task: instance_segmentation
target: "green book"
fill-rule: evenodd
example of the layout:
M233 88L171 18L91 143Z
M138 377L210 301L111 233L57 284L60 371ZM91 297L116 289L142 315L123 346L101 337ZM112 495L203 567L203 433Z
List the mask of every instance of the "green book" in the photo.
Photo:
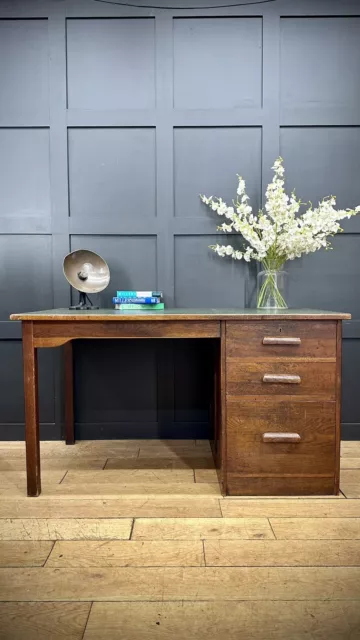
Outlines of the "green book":
M163 310L165 306L163 302L155 304L141 304L129 303L115 304L115 309L120 310L142 310L146 311L159 310Z

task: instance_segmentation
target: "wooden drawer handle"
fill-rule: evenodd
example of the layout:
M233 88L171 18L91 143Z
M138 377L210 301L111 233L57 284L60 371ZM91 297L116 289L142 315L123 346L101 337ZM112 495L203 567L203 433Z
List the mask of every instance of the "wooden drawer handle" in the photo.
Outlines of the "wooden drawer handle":
M272 337L268 336L270 337L264 337L263 340L263 344L266 345L300 345L301 343L301 339L297 337Z
M286 443L297 443L301 441L301 436L297 433L273 433L269 432L263 434L262 437L263 442Z
M301 380L300 376L296 375L280 374L265 374L263 377L263 382L266 383L274 383L295 384L300 384Z

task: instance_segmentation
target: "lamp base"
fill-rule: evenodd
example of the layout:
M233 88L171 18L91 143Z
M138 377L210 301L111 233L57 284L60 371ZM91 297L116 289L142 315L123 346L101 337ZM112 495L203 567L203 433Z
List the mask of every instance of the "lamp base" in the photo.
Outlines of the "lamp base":
M94 306L89 298L85 292L79 292L79 302L77 305L73 305L68 308L71 310L78 310L82 311L89 310L96 310L100 308L98 306Z

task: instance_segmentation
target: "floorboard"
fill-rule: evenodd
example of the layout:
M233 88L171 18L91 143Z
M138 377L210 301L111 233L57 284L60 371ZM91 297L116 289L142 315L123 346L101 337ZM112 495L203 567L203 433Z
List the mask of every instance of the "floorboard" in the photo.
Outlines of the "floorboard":
M136 519L132 535L132 539L145 540L197 540L213 538L218 539L273 539L274 535L269 522L266 518L244 518L240 519L236 518L230 519L226 518L212 519L200 519L196 518L190 519L153 519L149 518L145 519Z
M128 539L131 533L132 525L132 519L82 519L78 518L68 519L42 519L34 518L22 519L0 519L0 540L57 540L61 539L70 540L97 539Z
M44 565L53 547L54 542L50 541L16 540L17 541L12 540L0 541L0 567L21 567L32 566L39 567Z
M312 539L335 540L360 540L360 518L292 518L271 518L270 521L272 528L277 539L294 540L307 540Z
M82 640L91 607L91 603L54 603L40 603L36 602L22 603L0 603L0 640Z
M151 451L148 451L148 457L143 457L135 459L119 458L108 458L107 460L105 469L190 469L201 469L210 470L214 468L214 463L212 457L207 454L203 456L199 455L196 455L192 457L174 457L159 456L155 457L151 455Z
M206 500L197 496L171 496L167 495L149 496L122 496L118 498L102 499L97 496L81 498L76 497L53 496L52 498L41 496L35 500L29 500L23 493L21 497L11 498L0 498L0 518L27 518L31 517L44 518L108 518L125 517L136 518L140 517L199 518L221 517L220 502L219 497L206 496Z
M217 482L209 483L182 482L178 483L145 482L139 483L130 481L122 483L108 483L104 482L98 483L74 483L48 484L44 482L42 485L42 497L51 497L55 498L59 497L72 499L87 496L95 496L99 498L109 498L128 495L145 496L159 495L176 496L216 496L220 497L221 493ZM0 486L0 497L9 498L18 498L26 495L26 485L24 481L17 484Z
M41 467L42 473L50 471L54 472L59 470L65 472L71 469L82 469L89 470L96 469L100 470L104 468L108 461L108 458L104 457L93 458L89 457L82 458L78 456L74 457L62 455L57 458L41 458ZM4 458L0 448L0 472L4 471L9 472L14 471L18 472L20 471L25 473L26 469L25 459L24 456L17 458ZM127 463L132 469L135 461L135 458L129 459L123 458L125 459L116 459L122 462Z
M193 469L175 469L171 468L167 469L107 469L98 471L82 470L69 470L63 481L64 486L91 483L96 483L118 484L120 485L134 482L139 484L148 483L161 483L167 485L173 483L192 483L194 480L194 473ZM215 476L207 481L215 483L217 479Z
M360 566L360 540L339 540L335 541L312 540L292 540L290 546L287 540L245 540L240 543L235 540L205 540L204 547L205 552L206 566L301 566L305 567L326 566Z
M87 541L57 541L45 565L49 567L118 567L124 566L141 567L176 566L205 566L203 545L200 540L192 541L147 541L129 540Z
M175 567L150 568L146 567L86 568L52 568L47 566L40 568L15 569L7 568L0 569L0 601L126 601L193 600L197 601L240 600L266 600L270 601L305 600L360 600L360 568L356 567Z
M156 639L161 640L292 640L356 640L360 635L360 609L357 602L308 602L282 602L256 602L179 602L94 603L83 640L152 640Z
M328 517L334 518L339 517L360 517L360 502L353 500L344 500L336 501L328 499L315 500L306 498L302 500L290 498L285 498L277 500L260 498L256 499L246 500L240 498L229 500L225 499L220 502L223 517L265 517L269 518L274 517L294 518L299 517L323 518Z

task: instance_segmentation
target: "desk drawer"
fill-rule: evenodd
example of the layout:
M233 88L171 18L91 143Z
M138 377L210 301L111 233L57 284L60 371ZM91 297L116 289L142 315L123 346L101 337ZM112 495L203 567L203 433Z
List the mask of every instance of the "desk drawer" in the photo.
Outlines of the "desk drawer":
M276 477L281 476L302 476L333 475L335 463L335 443L336 411L334 402L309 402L297 399L281 400L274 398L252 397L254 398L244 398L238 402L227 401L227 471L236 475Z
M220 337L220 321L197 321L143 320L136 321L124 319L119 315L119 319L105 322L88 320L72 322L66 321L38 322L34 323L34 335L37 346L53 346L52 341L60 340L90 338L213 338Z
M227 321L226 332L226 357L251 358L295 358L299 357L312 358L336 358L336 321L282 321L270 320L265 322L260 321L245 323L247 322Z
M226 363L227 395L234 396L311 396L331 401L335 400L336 388L336 362L306 362L266 361L246 362L236 358L229 358Z

